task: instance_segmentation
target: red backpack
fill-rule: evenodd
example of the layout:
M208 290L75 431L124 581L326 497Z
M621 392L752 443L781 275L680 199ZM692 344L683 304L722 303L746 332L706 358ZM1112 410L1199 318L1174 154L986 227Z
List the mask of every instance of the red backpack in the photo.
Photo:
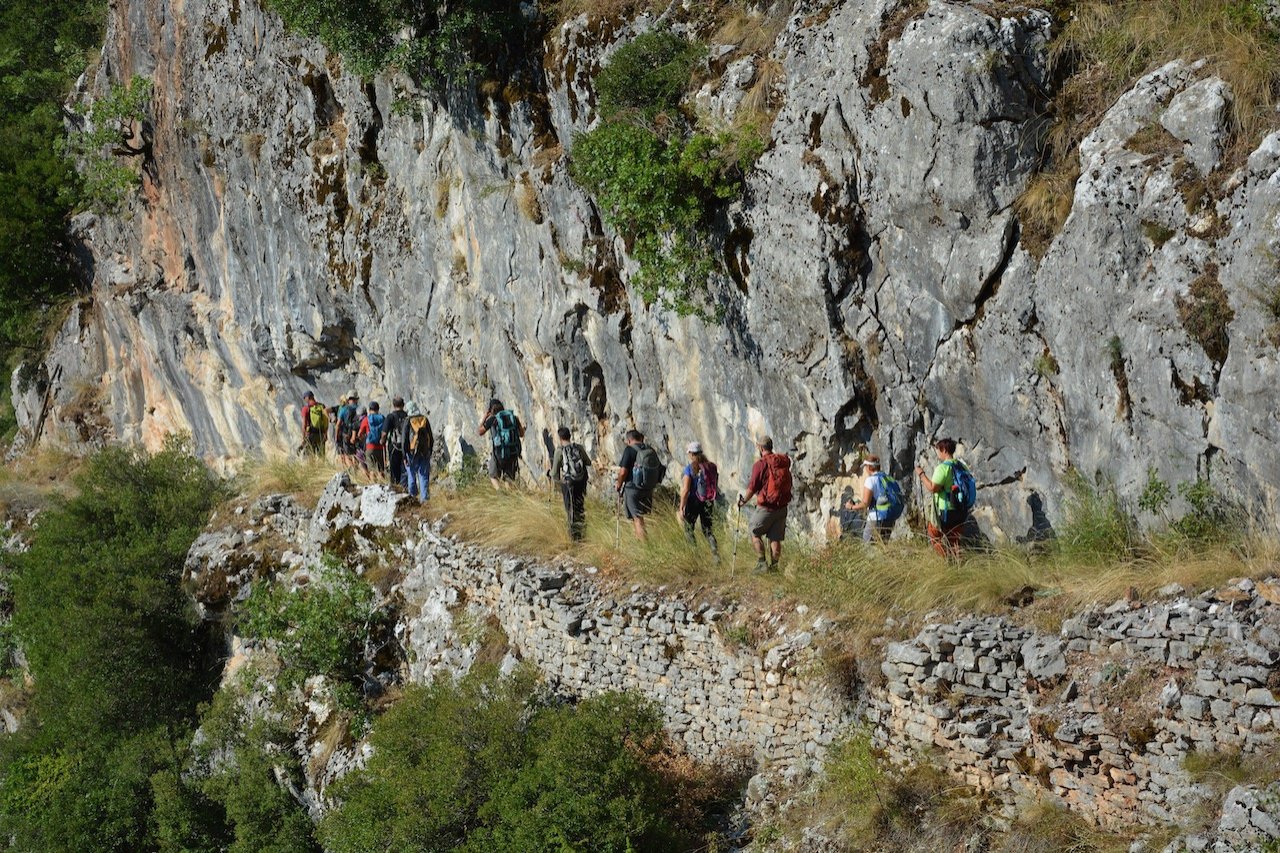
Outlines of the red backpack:
M756 502L768 508L776 509L788 505L792 498L792 489L791 458L784 454L771 453L764 457L765 471L764 481Z

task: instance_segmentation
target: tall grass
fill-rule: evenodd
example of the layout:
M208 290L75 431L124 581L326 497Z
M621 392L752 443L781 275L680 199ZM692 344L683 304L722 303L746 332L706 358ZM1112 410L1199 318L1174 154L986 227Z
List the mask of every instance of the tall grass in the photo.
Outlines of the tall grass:
M334 475L346 469L330 456L301 455L278 451L246 459L237 476L237 492L244 496L252 497L276 493L286 493L306 502L314 503Z
M1279 552L1271 541L1247 538L1196 547L1158 547L1160 540L1145 540L1139 549L1112 497L1087 493L1080 498L1074 524L1063 525L1067 541L1040 554L1012 544L970 554L958 566L939 557L919 536L870 547L858 541L817 546L793 539L784 544L783 571L756 575L744 512L733 562L735 513L716 521L721 561L712 560L700 530L693 546L687 544L673 504L657 501L648 522L648 542L637 542L627 521L616 521L612 505L594 500L588 502L585 540L576 544L569 541L559 492L493 491L487 484L432 499L432 514L449 514L449 530L468 540L524 555L547 558L569 556L578 562L596 566L620 581L717 591L735 599L768 605L783 600L805 601L864 631L882 631L886 616L915 617L930 611L992 613L1011 612L1011 599L1025 598L1029 587L1035 604L1022 610L1031 618L1056 619L1093 602L1109 603L1135 590L1143 597L1174 581L1191 590L1216 586L1233 577L1265 575Z

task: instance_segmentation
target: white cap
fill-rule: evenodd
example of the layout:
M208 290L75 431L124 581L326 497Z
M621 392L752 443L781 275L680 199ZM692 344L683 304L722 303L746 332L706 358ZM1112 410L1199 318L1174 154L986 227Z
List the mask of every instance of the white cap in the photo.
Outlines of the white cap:
M687 448L687 452L693 454L700 454L703 452L702 445L698 442L695 441L688 444Z

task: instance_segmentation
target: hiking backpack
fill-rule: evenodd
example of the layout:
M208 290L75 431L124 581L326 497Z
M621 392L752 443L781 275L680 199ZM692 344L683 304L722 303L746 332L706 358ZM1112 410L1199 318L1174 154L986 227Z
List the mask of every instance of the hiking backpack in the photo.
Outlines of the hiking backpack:
M382 436L386 418L380 413L374 413L367 414L368 424L368 431L366 441L367 444L377 445L382 444Z
M899 482L882 471L877 474L879 478L880 493L874 508L881 514L881 521L894 522L900 518L905 508L905 499Z
M949 460L945 463L950 466L952 473L951 499L957 509L968 511L973 509L976 504L976 482L972 474L964 463L957 460Z
M501 410L494 415L493 447L496 458L503 461L509 460L521 456L522 450L518 420L511 410Z
M342 407L339 412L339 419L342 429L342 433L347 441L354 441L359 430L358 407L348 404Z
M636 445L637 455L632 470L632 483L635 488L642 491L650 491L657 487L665 476L666 466L659 460L656 450L645 444Z
M409 430L409 437L407 453L416 458L429 458L433 449L433 437L429 419L425 416L414 416L408 420Z
M387 447L395 451L403 451L404 433L404 426L408 416L398 410L387 416L387 422L385 428L387 435Z
M579 483L587 479L587 467L585 458L582 448L576 444L568 444L564 449L562 460L562 475L565 482Z
M793 482L791 471L791 459L784 454L770 453L764 458L765 470L764 482L758 496L757 503L765 507L775 509L788 505L791 501Z
M318 403L314 403L308 407L307 414L307 419L310 432L314 434L322 434L326 433L329 425L329 420L324 406Z
M708 502L714 502L718 496L718 473L717 466L710 462L703 462L700 466L699 474L694 478L694 489L695 495L699 501Z

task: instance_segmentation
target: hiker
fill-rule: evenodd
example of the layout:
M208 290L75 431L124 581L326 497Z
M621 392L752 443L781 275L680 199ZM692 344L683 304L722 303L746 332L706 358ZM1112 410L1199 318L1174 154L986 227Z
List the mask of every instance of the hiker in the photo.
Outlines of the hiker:
M385 433L386 417L380 413L379 402L370 401L367 414L361 423L360 436L364 444L366 473L372 477L374 470L380 478L386 476Z
M702 530L709 544L712 556L718 561L718 547L713 531L712 516L718 492L718 467L706 457L700 443L695 441L688 445L687 452L690 461L683 470L678 514L684 526L686 538L690 546L695 544L695 523L700 522Z
M369 472L367 464L364 436L367 429L367 420L368 410L364 407L358 407L356 414L356 428L352 436L356 466L368 476Z
M405 410L405 403L402 397L397 396L392 399L392 412L387 415L384 427L384 433L386 438L387 456L390 483L393 487L405 485L404 445L403 440L406 435L405 426L408 416Z
M787 509L792 497L791 459L784 454L773 453L773 440L766 436L756 441L760 458L753 466L748 483L748 492L738 498L739 511L755 496L756 506L749 523L752 536L752 545L758 557L754 571L761 572L776 570L780 560L785 532Z
M868 543L886 541L891 535L894 525L904 509L904 502L901 489L897 482L882 471L879 457L873 454L864 458L861 468L864 476L860 500L850 502L849 509L853 511L865 511L862 539Z
M513 482L517 477L522 450L522 439L525 434L525 428L516 415L505 407L500 399L492 398L479 427L479 435L491 434L492 451L488 468L489 477L495 489L500 489L503 481Z
M348 468L354 468L357 463L356 445L360 421L358 413L359 408L358 404L359 398L355 391L351 390L347 394L342 405L338 411L335 444L340 461Z
M407 479L406 485L409 494L424 502L429 499L429 484L431 472L431 458L434 447L434 438L429 419L414 402L409 402L402 430L401 445L403 449L404 466Z
M555 451L551 467L547 473L551 480L559 482L571 540L577 542L583 539L585 524L585 502L589 470L587 453L582 445L572 442L570 430L562 425L557 431L559 445Z
M308 390L304 395L302 411L302 443L298 450L305 450L315 455L324 455L328 431L329 421L324 405L316 401L314 392Z
M646 541L645 517L651 511L654 491L665 474L665 466L659 461L656 451L645 443L644 434L632 428L625 433L626 446L619 460L615 488L626 518L632 521L635 535L641 541Z
M956 442L949 438L941 438L934 445L940 460L930 477L919 465L915 470L925 490L932 494L932 500L927 504L926 527L929 540L939 554L945 558L958 559L961 553L961 532L972 504L976 486L966 466L955 458Z

